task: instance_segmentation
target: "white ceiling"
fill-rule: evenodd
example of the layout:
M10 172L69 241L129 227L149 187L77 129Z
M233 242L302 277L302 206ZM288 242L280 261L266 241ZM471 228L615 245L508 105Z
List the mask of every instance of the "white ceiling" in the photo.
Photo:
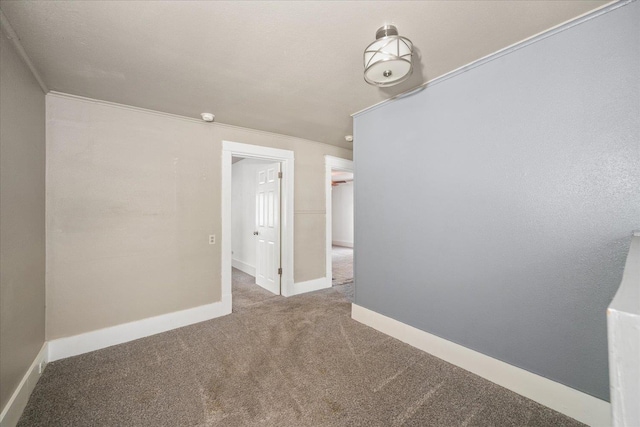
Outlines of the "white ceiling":
M201 112L213 112L218 122L286 134L350 148L343 136L353 133L350 114L355 112L607 3L599 1L256 1L2 1L0 6L48 88L52 90L198 118ZM395 23L401 34L413 40L417 52L413 78L398 86L382 89L367 85L362 78L362 56L364 48L375 39L376 29L387 23Z

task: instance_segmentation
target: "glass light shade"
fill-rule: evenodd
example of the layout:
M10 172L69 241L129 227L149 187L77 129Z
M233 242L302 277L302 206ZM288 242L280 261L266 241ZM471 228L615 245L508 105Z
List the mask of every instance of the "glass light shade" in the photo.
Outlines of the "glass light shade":
M378 86L389 86L397 84L407 79L412 74L412 50L413 46L411 41L404 37L398 36L396 31L396 35L388 35L379 38L365 49L364 56L364 78L367 83Z

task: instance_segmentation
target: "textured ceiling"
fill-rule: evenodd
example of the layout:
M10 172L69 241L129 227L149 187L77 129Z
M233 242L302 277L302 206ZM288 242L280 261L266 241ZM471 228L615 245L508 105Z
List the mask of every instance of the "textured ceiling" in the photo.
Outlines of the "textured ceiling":
M187 1L0 1L0 6L48 88L52 90L197 118L204 111L215 113L217 122L286 134L350 148L343 136L353 133L350 114L607 3L603 1L536 1L301 1L297 2ZM401 34L413 40L417 52L413 78L398 86L382 89L367 85L362 78L362 52L374 38L377 28L387 23L395 23Z

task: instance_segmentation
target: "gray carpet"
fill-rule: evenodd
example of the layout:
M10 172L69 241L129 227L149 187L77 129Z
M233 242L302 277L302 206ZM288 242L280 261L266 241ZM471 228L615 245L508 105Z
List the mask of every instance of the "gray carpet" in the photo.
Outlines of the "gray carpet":
M342 247L338 246L332 246L332 284L333 286L345 284L353 282L354 278L353 269L353 248Z
M272 298L282 298L255 284L255 277L245 273L233 267L232 272L232 313L240 312L251 308L253 305L261 303Z
M20 421L21 426L414 426L579 426L578 422L400 342L350 319L350 305L343 294L333 289L287 298L263 295L253 296L234 289L239 305L227 316L49 364L36 387Z
M353 261L353 248L342 247L338 246L332 246L332 285L334 289L342 293L350 302L354 302L354 284Z

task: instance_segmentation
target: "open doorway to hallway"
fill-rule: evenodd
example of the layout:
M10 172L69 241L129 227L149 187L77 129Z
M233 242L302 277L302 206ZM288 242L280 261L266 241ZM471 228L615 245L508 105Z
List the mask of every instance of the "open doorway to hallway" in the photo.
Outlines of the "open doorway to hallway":
M354 280L354 183L353 161L325 155L326 161L327 199L326 197L327 228L326 232L327 246L326 262L327 266L327 276L331 278L331 283L333 288L345 294L352 303L355 295Z
M264 300L280 294L280 222L280 185L279 181L280 163L270 160L232 156L231 188L231 249L233 312L239 311Z
M221 275L223 300L228 301L232 311L237 311L238 307L260 301L267 297L290 296L293 288L293 218L294 158L293 151L227 141L223 141L222 160L222 202Z

